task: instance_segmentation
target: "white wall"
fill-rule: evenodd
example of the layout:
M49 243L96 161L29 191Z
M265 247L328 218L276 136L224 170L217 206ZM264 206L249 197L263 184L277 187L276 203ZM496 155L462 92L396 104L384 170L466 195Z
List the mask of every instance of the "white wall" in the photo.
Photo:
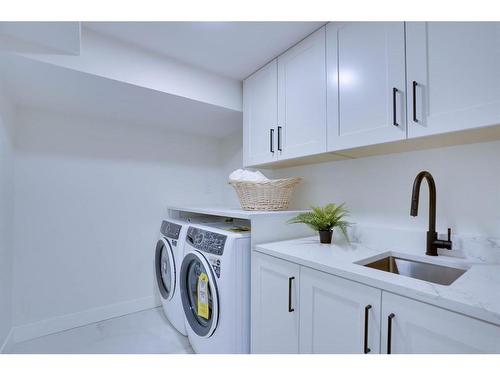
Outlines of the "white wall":
M434 177L437 188L437 224L440 234L450 227L457 233L500 237L500 142L490 142L444 148L331 162L276 170L275 177L301 176L305 181L299 186L293 200L293 207L300 208L332 202L338 203L345 202L352 212L352 221L359 224L405 228L427 228L428 218L428 192L427 185L424 181L421 187L419 217L415 218L409 216L412 186L415 177L420 170L429 170Z
M30 22L8 21L0 23L0 48L3 50L21 52L47 53L62 54L62 53L77 54L80 52L80 22Z
M12 245L11 239L13 214L13 160L12 135L13 109L11 105L5 97L0 86L0 347L2 346L11 328L12 322Z
M238 207L239 203L235 191L228 183L228 177L230 173L236 169L241 168L243 163L242 154L242 136L243 138L242 130L225 138L220 141L221 159L222 161L221 166L224 178L224 184L222 190L223 204L230 207Z
M217 204L222 200L222 180L220 141L138 125L107 122L103 120L59 115L32 110L24 110L20 112L16 143L15 200L14 324L25 328L18 330L17 339L29 338L35 332L56 330L84 320L98 319L107 314L112 315L122 310L147 307L154 301L153 253L160 223L167 204ZM29 328L25 324L37 323Z

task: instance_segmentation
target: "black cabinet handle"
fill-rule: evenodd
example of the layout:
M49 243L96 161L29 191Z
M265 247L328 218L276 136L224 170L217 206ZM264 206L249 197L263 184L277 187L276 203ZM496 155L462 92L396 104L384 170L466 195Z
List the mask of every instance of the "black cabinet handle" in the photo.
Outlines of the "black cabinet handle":
M393 98L392 96L393 104L393 125L395 126L399 126L399 124L397 122L397 96L398 90L397 88L393 88L393 94L392 92Z
M273 153L274 153L274 130L272 127L270 130L270 152Z
M373 307L370 305L366 305L368 306L365 306L364 327L364 354L368 354L371 350L368 346L368 330L369 310Z
M387 342L387 354L391 354L392 336L392 321L396 314L392 313L388 316L388 323Z
M282 151L282 127L280 126L278 126L278 151Z
M412 84L413 106L413 120L414 122L418 122L417 115L417 105L416 100L417 102L416 95L416 90L418 83L415 81L413 81Z
M294 310L292 307L292 283L295 278L296 277L290 277L289 280L288 285L289 289L288 296L288 312L294 312Z

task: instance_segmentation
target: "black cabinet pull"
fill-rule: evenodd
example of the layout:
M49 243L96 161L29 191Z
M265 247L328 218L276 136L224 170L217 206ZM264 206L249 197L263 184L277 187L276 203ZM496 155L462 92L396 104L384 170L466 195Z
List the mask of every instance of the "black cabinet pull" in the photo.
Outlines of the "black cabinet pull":
M270 130L270 152L273 153L274 153L274 130L272 127Z
M369 316L369 310L373 307L370 305L366 305L368 306L365 306L364 327L364 354L368 354L371 350L368 346L368 328L369 322L368 324Z
M398 90L397 88L393 88L393 94L392 92L393 98L392 96L393 104L393 125L395 126L399 126L399 124L397 122L397 96Z
M418 122L417 115L417 108L416 90L418 83L415 81L413 81L412 84L413 106L413 120L414 122Z
M292 283L295 278L296 277L290 277L289 280L288 285L289 289L288 296L288 312L294 312L294 310L292 307Z
M280 126L278 126L278 151L282 151L282 127Z
M387 354L391 354L392 336L392 321L396 314L392 313L388 316L388 323L387 342Z

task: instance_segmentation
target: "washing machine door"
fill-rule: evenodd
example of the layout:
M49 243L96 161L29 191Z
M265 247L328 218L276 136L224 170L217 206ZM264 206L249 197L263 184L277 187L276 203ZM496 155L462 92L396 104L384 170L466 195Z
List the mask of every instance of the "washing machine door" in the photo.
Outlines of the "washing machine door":
M176 268L173 251L169 241L164 237L157 242L155 258L156 277L159 290L161 295L164 300L170 300L174 294L176 286Z
M197 251L193 251L186 254L182 263L180 277L180 290L183 307L187 322L193 331L200 337L210 337L215 331L217 327L219 315L219 303L217 285L212 269L203 255Z

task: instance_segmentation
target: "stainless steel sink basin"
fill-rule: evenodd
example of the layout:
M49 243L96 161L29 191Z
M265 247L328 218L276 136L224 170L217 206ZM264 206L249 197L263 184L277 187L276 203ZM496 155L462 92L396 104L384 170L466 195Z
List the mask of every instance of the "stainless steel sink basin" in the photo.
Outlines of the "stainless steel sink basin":
M463 269L440 265L412 260L402 258L394 256L388 256L381 259L364 264L364 266L383 271L401 275L425 281L442 285L450 285L457 279L467 271Z

